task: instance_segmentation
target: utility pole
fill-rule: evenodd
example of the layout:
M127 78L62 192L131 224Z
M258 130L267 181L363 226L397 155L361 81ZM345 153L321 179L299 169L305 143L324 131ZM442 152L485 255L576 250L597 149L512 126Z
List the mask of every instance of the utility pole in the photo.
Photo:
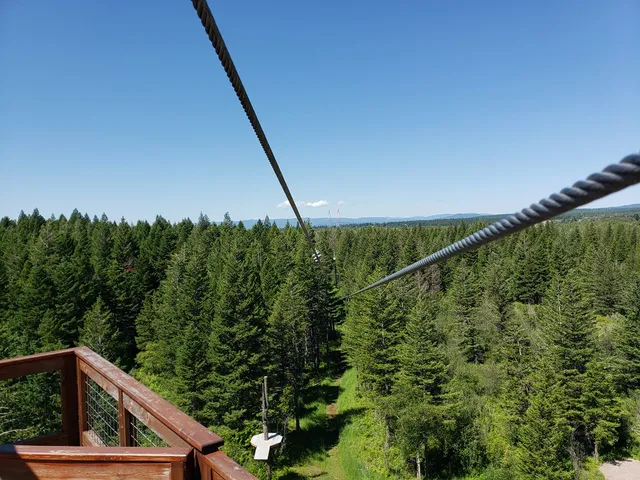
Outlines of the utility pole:
M270 461L269 463L270 448L282 443L283 436L276 433L269 433L268 428L268 397L267 376L264 375L262 385L262 433L253 436L250 442L252 446L257 447L253 458L256 460L261 460L266 462L268 480L271 480L272 475Z
M269 440L268 425L268 408L267 385L267 376L264 376L263 380L262 397L262 409L263 431L263 436L264 440Z
M263 376L262 401L262 409L263 431L263 439L268 442L269 439L268 424L268 399L267 380L267 376ZM270 461L267 455L266 465L267 469L267 476L268 480L271 480L272 476Z

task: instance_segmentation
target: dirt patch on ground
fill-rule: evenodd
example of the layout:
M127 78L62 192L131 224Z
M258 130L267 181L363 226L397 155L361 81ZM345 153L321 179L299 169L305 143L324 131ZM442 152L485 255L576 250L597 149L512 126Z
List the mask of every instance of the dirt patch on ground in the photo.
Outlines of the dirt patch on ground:
M330 418L332 418L336 416L338 412L337 410L337 406L334 404L329 404L327 408L327 416Z
M607 480L636 480L640 479L640 461L631 459L609 462L603 464L598 468Z

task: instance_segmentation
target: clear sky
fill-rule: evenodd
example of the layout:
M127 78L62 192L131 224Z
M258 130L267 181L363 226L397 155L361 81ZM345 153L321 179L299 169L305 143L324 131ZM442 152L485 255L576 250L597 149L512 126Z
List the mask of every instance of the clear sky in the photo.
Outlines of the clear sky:
M408 216L463 212L512 213L640 148L640 1L551 1L531 2L327 0L316 2L293 0L216 0L209 3L295 198L313 205L300 208L304 217L335 216L339 201L341 217ZM234 219L293 216L290 208L277 206L285 199L189 0L128 1L0 1L0 216L16 217L21 210L68 215L75 208L93 215L105 212L111 219L154 219L157 213L174 222L203 212L218 221L227 210ZM640 186L592 204L599 206L640 203Z

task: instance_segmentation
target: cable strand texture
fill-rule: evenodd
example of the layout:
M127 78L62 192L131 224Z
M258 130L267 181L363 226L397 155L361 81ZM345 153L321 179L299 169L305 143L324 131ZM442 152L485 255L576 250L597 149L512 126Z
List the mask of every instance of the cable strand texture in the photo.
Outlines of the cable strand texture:
M310 233L303 220L286 182L251 103L225 43L206 0L192 0L193 5L210 40L249 121L261 145L293 211L299 224L303 231L312 249L316 262L319 262L319 256Z
M469 251L557 216L640 182L640 155L633 154L622 159L619 163L610 165L601 172L590 175L587 179L576 182L572 187L568 187L514 214L497 221L482 229L428 256L349 295L345 298L350 298L363 292L443 261L455 256Z

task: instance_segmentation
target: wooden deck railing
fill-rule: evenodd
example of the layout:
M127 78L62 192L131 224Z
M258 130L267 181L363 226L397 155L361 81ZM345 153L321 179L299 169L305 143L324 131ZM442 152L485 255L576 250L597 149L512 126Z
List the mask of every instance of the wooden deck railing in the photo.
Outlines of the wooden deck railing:
M219 480L250 480L255 478L218 449L223 443L222 439L121 370L86 347L70 349L4 360L0 360L0 380L47 372L60 372L60 383L62 430L39 438L22 441L19 445L7 445L0 447L0 478L52 478L38 475L44 465L56 465L61 473L59 478L69 478L68 473L77 467L78 479L87 473L81 468L99 464L104 472L106 466L129 472L125 478L148 478L149 474L139 476L133 472L151 472L152 468L165 473L156 478ZM24 471L30 471L32 476L24 475Z

